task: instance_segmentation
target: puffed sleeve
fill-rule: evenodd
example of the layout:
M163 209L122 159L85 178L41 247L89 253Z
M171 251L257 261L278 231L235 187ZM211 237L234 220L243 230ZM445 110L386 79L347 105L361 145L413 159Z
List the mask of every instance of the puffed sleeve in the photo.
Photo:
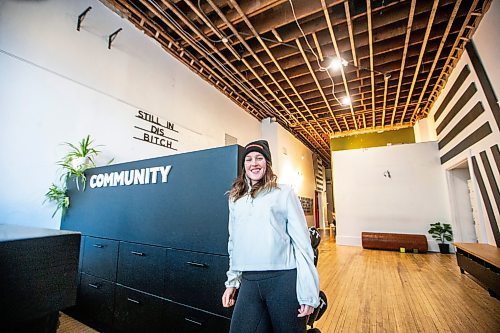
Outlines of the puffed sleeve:
M233 242L231 236L234 218L234 203L229 199L229 221L228 225L229 233L228 247L229 259L229 269L226 274L228 279L226 281L224 286L229 287L239 288L241 280L242 273L239 271L232 270L232 260Z
M290 189L287 200L287 227L288 233L291 239L296 261L297 271L297 283L296 287L298 300L299 304L309 305L316 308L319 304L319 278L317 270L314 264L314 256L306 221L305 216L297 196L294 191Z

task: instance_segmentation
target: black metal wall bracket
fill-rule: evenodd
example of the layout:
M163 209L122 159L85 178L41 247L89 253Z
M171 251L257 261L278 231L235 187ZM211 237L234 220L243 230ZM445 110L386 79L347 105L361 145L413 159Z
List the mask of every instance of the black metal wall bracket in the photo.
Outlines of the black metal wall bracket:
M114 40L119 32L123 29L121 28L120 28L114 32L110 35L109 34L108 41L108 49L111 49L111 45Z
M77 31L80 31L81 24L83 21L86 15L92 8L90 5L89 7L78 16L77 29Z

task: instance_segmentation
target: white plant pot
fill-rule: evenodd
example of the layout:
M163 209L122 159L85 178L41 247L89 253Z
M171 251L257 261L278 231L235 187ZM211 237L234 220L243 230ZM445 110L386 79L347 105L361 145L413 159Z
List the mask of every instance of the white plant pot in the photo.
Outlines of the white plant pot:
M80 170L88 167L90 162L89 158L87 157L80 157L72 159L71 163L73 168L76 170Z

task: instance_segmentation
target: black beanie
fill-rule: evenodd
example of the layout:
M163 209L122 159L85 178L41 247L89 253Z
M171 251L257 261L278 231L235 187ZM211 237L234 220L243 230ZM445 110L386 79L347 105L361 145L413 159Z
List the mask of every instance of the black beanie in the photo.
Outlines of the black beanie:
M252 152L257 152L261 153L270 164L272 164L271 155L268 142L265 140L257 140L246 145L245 148L243 156L243 166L246 155Z

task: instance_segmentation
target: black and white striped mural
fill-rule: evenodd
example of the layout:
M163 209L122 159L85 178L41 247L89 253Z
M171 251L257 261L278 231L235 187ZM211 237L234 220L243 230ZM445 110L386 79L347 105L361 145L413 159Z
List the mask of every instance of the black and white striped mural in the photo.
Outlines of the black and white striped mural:
M469 43L461 58L431 112L431 116L435 122L441 163L444 169L448 170L467 161L471 176L475 181L480 194L482 215L485 223L489 225L497 246L500 247L500 234L498 225L500 206L499 181L500 159L499 147L500 141L500 109L493 89L472 43Z

